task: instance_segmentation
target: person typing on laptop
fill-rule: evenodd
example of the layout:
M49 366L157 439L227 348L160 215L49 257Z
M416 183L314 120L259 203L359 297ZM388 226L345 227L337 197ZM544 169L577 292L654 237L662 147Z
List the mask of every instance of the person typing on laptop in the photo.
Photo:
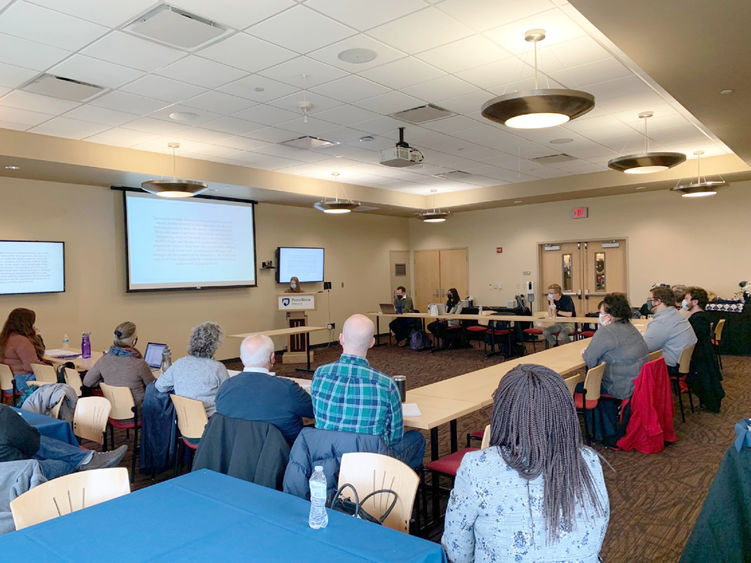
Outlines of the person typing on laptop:
M390 330L394 333L398 345L402 346L406 346L411 330L414 328L416 319L408 318L395 318L389 325ZM402 286L397 287L393 304L397 314L409 313L414 312L413 302L411 297L406 294L406 288Z

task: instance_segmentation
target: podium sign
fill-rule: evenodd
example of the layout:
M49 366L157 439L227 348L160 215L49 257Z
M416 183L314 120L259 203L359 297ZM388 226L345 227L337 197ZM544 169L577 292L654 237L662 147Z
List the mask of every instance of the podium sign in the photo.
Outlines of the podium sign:
M283 311L302 311L315 310L316 306L315 295L311 294L295 294L291 293L278 296L278 310Z

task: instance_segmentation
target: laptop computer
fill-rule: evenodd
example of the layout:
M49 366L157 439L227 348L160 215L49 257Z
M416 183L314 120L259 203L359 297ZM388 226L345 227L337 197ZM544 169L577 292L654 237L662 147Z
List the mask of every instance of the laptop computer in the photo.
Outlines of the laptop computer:
M379 305L381 313L388 314L394 314L396 313L396 309L393 304L394 303L381 303Z
M162 355L164 350L167 346L166 344L149 342L146 347L144 359L151 369L160 369L162 362Z

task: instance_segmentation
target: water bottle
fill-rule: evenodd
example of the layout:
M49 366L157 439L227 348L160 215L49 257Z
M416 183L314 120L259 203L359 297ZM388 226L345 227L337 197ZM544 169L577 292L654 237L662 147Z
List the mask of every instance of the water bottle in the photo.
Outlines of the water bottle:
M64 334L64 336L62 342L62 347L64 350L68 350L70 345L70 340L68 334Z
M162 358L160 370L163 373L167 371L171 365L171 352L169 347L165 347L162 353Z
M314 529L325 528L328 523L328 515L326 510L327 490L327 483L325 474L323 472L323 467L319 465L314 467L314 472L309 480L311 506L309 516L309 526Z
M84 332L82 333L81 350L81 357L85 359L91 358L91 352L90 333Z

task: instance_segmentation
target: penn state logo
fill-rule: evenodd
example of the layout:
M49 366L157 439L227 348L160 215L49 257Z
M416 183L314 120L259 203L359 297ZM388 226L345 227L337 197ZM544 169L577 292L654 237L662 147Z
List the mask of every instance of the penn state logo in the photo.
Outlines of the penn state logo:
M282 304L285 308L286 307L290 305L290 298L286 298L286 297L282 299Z

